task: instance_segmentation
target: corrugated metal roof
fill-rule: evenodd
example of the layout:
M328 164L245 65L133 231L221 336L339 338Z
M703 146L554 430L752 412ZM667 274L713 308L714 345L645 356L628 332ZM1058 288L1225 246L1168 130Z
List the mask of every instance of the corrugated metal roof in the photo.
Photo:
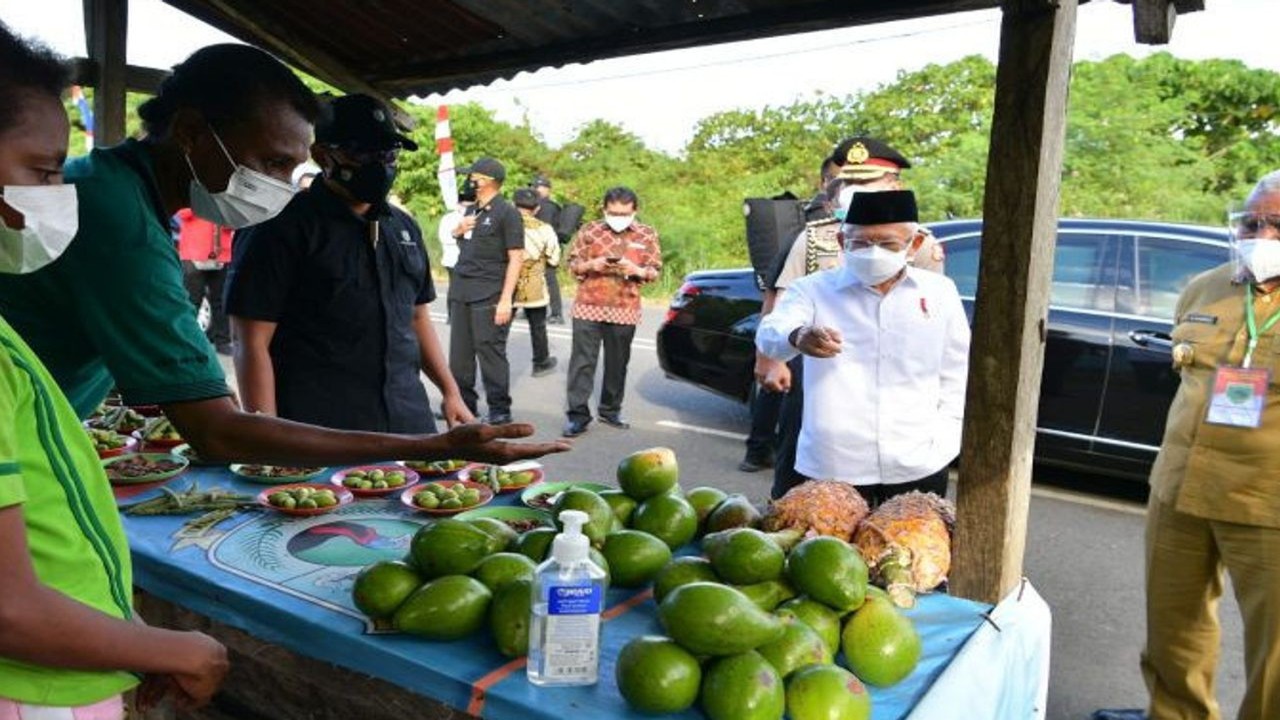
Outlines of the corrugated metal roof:
M513 77L517 72L610 57L1000 6L997 0L332 0L164 0L170 4L245 41L273 51L303 69L346 90L371 90L386 96L426 95Z

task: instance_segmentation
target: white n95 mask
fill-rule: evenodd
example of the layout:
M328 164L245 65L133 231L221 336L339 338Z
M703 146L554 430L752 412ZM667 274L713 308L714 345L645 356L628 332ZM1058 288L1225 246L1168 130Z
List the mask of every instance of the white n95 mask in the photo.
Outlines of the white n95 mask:
M189 155L184 155L192 175L189 189L191 210L198 216L217 225L238 229L265 222L279 213L288 203L297 190L289 183L278 180L239 164L233 159L216 132L211 129L215 139L234 169L223 192L213 193L198 179Z
M0 273L13 274L33 273L51 263L63 254L78 231L78 203L75 185L69 185L7 186L3 188L3 202L23 215L23 229L12 229L0 221Z
M1255 281L1262 282L1280 276L1280 241L1269 239L1261 239L1252 238L1239 241L1237 249L1242 262L1252 275Z
M868 286L878 285L892 278L907 265L907 251L892 252L876 245L851 251L845 251L845 263L848 268L861 283Z

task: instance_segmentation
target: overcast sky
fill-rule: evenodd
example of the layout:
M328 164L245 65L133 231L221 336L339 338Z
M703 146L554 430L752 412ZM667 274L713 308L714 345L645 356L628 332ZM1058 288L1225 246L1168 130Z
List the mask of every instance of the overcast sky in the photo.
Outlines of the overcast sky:
M431 104L476 101L495 110L500 118L515 122L526 116L535 130L554 145L566 141L583 122L598 117L617 123L643 138L649 146L675 153L686 143L699 119L721 110L779 105L819 94L843 95L893 80L897 73L978 53L994 60L998 44L999 11L985 11L652 54L520 74L514 80L423 99ZM1280 71L1280 51L1276 39L1280 8L1279 0L1206 0L1207 11L1180 16L1170 45L1163 48L1181 57L1197 59L1223 57L1240 59L1250 66ZM228 36L156 0L131 0L128 59L131 64L167 68L184 58L193 47L231 40ZM0 0L0 18L21 33L39 36L63 54L85 55L81 0ZM1095 0L1080 8L1075 53L1077 59L1101 59L1119 52L1140 56L1154 51L1133 41L1131 8L1105 0Z

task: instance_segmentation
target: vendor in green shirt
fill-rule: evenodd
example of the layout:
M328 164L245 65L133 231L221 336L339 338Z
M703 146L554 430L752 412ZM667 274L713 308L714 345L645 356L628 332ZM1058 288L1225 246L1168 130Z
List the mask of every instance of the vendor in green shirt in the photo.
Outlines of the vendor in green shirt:
M66 179L78 188L79 232L59 261L25 276L0 276L0 311L40 356L81 417L87 416L115 385L128 405L157 404L202 458L290 465L337 465L389 459L443 459L456 457L502 463L569 449L564 443L509 443L505 439L531 436L533 427L464 425L439 435L396 435L335 431L241 411L231 397L214 350L201 331L184 289L182 269L168 230L169 217L185 206L212 223L238 228L265 221L280 211L292 196L290 173L308 158L313 124L320 109L314 96L289 69L267 53L248 46L227 44L202 48L176 67L155 96L140 107L146 138L99 150L67 164Z
M108 481L95 451L71 406L42 364L4 319L0 316L0 718L65 717L123 719L121 693L139 684L138 673L150 674L144 695L155 696L172 690L185 706L203 705L216 690L228 667L225 648L199 632L177 632L148 627L133 615L131 566L128 548ZM21 40L0 24L0 274L28 273L53 264L68 246L75 229L75 188L61 183L70 125L60 98L68 73L61 61L42 47Z

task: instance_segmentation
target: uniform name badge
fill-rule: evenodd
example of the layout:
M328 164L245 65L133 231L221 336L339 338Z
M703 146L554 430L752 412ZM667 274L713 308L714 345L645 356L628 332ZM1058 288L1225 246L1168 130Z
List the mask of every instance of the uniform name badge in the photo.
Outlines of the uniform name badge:
M1266 369L1231 367L1220 367L1215 374L1206 422L1219 425L1249 428L1259 428L1269 382L1270 372Z

